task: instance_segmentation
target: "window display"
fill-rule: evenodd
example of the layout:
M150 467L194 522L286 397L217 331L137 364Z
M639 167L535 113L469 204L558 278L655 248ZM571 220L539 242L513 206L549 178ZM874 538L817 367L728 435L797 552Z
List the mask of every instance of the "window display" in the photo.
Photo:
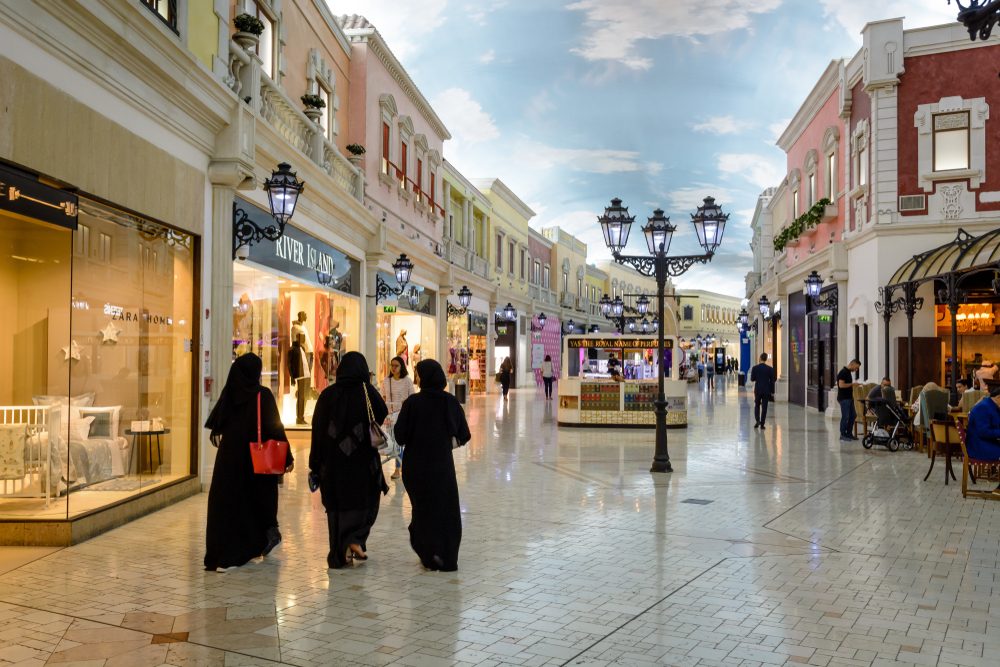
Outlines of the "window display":
M381 312L377 314L377 353L376 376L379 381L388 376L389 361L395 356L402 357L411 374L417 363L423 358L436 358L436 322L434 318L421 314L397 311L388 313L380 306Z
M100 204L80 199L76 229L0 212L0 305L7 319L0 331L0 481L0 518L67 518L115 503L141 492L190 476L196 452L193 409L196 271L198 250L195 237Z
M360 305L355 297L282 275L249 262L234 263L234 293L233 358L250 351L261 357L263 364L262 382L275 394L283 423L287 427L308 426L318 393L334 381L339 360L345 352L360 349Z

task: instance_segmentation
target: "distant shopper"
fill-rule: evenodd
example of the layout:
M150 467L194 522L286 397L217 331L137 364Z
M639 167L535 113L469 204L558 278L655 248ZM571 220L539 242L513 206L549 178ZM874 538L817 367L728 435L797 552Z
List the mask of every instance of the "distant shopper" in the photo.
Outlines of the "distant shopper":
M552 391L554 379L554 366L550 355L546 355L542 364L542 376L546 400L551 400L552 396Z
M848 365L840 370L837 376L837 399L841 410L840 431L840 439L846 441L859 440L853 433L853 426L857 416L853 398L854 375L861 366L859 359L852 359Z
M501 364L500 368L499 377L502 389L503 400L507 400L510 387L513 375L513 365L509 357L505 357Z
M326 509L330 548L327 559L328 567L335 569L344 567L353 560L367 560L367 539L378 514L380 493L387 494L389 489L383 476L379 452L372 446L370 434L369 402L375 423L381 424L389 412L380 394L369 382L370 373L364 356L357 352L348 352L343 356L337 370L337 381L322 392L315 406L309 462L310 475L318 480L323 504Z
M755 421L754 428L764 429L767 413L768 403L773 399L776 381L774 369L766 363L768 359L767 353L762 353L759 358L760 363L753 367L750 374L750 381L754 383L754 415Z
M421 391L405 400L394 428L396 440L406 447L406 465L403 471L403 482L411 503L410 542L424 567L430 570L456 571L462 532L462 523L456 474L452 451L454 447L466 444L471 436L464 412L457 399L445 390L447 382L442 366L433 360L425 360L416 365L414 376Z
M414 384L408 374L405 360L401 357L397 356L390 361L389 368L389 374L382 382L381 389L383 398L386 402L389 413L385 423L385 428L389 429L395 421L404 401L415 392ZM400 450L400 454L396 457L394 471L391 475L391 480L399 479L401 475L402 453Z
M716 370L714 362L711 358L705 365L706 375L706 388L712 391L715 387L715 378Z
M282 541L277 520L278 502L278 475L254 474L249 443L257 440L258 400L260 395L260 426L262 439L287 440L274 397L270 390L260 384L262 361L256 354L248 353L238 357L230 368L226 383L205 425L211 432L211 440L218 447L209 494L204 565L208 571L243 565L254 558L266 555ZM289 450L286 461L286 472L293 470L293 458Z

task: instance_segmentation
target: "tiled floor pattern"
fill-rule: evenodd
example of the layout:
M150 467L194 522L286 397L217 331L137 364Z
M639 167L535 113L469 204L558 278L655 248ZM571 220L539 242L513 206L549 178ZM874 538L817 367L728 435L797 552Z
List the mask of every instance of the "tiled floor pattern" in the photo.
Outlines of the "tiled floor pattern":
M477 398L468 407L475 441L456 454L465 524L459 573L424 573L407 543L408 502L399 482L384 500L366 563L341 571L325 570L325 519L317 497L307 492L304 465L288 478L281 494L282 546L268 558L221 574L201 570L205 500L203 494L70 549L17 556L0 571L0 665L229 665L285 663L295 665L618 665L749 666L770 665L1000 665L1000 597L1000 503L961 499L958 485L944 486L936 473L925 483L926 458L917 453L870 451L837 442L835 423L782 404L764 433L748 428L750 404L733 387L721 387L711 395L692 389L689 430L669 432L674 474L651 476L652 432L557 429L553 406L528 391L516 392L509 403Z

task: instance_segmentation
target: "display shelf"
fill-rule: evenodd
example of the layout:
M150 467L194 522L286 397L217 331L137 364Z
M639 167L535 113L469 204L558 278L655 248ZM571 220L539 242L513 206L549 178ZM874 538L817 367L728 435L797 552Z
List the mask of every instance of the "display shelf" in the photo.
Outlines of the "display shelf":
M479 335L469 335L469 354L470 360L477 360L480 371L480 378L476 379L470 379L469 386L470 393L481 394L486 392L486 382L485 378L487 366L486 363L486 340L485 336Z
M625 411L648 411L654 409L658 391L657 385L650 383L640 383L638 384L626 384L624 387L624 394L623 398Z
M581 410L598 411L615 411L620 410L621 392L619 384L615 383L581 383L580 404Z

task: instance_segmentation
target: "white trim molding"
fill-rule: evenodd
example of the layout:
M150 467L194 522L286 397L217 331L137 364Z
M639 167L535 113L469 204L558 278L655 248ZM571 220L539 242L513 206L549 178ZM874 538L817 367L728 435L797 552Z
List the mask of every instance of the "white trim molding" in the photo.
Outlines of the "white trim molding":
M989 117L989 106L984 97L965 99L956 96L942 98L936 103L919 105L914 115L914 125L918 132L918 164L919 186L927 193L933 192L935 182L949 180L969 180L971 189L978 189L986 177L986 136L985 125ZM970 168L966 170L954 170L935 172L933 168L933 119L935 114L953 111L969 111L970 120Z

